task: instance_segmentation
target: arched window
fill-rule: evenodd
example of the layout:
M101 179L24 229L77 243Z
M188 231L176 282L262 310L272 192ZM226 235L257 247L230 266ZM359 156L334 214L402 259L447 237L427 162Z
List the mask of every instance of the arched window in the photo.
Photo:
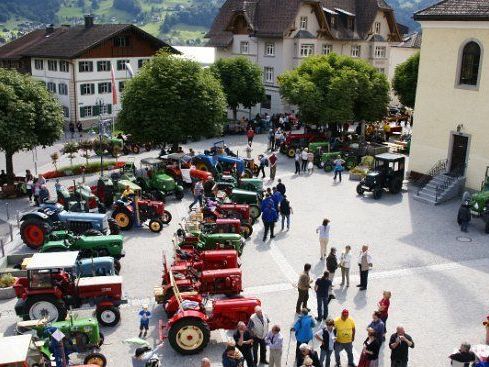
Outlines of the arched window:
M460 79L458 83L466 85L477 85L481 55L481 48L476 42L472 41L465 45L463 49L462 56L460 74Z

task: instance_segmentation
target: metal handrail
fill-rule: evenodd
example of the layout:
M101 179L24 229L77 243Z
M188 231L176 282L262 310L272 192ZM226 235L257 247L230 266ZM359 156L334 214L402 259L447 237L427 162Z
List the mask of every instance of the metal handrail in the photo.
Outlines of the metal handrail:
M415 186L419 187L417 194L419 194L422 189L428 184L433 177L443 172L446 172L448 160L447 159L444 159L437 161L429 171L424 175L413 183Z

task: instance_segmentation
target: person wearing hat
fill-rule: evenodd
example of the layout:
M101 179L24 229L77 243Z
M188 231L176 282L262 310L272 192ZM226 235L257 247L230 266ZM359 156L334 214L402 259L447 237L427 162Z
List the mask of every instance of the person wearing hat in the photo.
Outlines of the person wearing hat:
M295 337L297 342L296 349L296 354L298 354L301 344L308 344L313 338L313 329L316 325L315 321L311 315L309 315L309 311L307 308L303 308L300 315L291 330L295 332Z
M132 367L146 367L150 360L154 358L154 356L158 354L159 349L163 346L163 342L159 344L152 350L148 347L142 347L138 348L135 350L135 354L132 358Z
M149 321L151 316L151 312L148 310L148 306L144 305L142 309L139 313L140 321L140 328L139 337L146 337L149 326ZM143 335L143 331L144 329L144 333Z
M308 366L321 367L317 352L314 351L311 346L310 346L306 343L302 343L299 347L296 357L296 363L297 367Z
M345 349L348 359L348 366L355 366L353 356L352 350L353 348L352 344L355 338L355 323L353 319L349 316L349 312L346 308L341 312L341 317L336 318L334 322L335 329L336 333L336 340L334 348L335 358L336 363L339 367L341 365L340 356L340 352Z

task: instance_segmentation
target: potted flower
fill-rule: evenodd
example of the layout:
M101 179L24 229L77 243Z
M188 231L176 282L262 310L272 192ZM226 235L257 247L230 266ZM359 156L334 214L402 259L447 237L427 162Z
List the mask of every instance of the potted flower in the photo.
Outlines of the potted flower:
M0 299L4 300L5 299L10 299L15 297L16 296L15 291L13 287L13 285L15 282L16 278L14 277L10 274L5 274L1 276L0 277Z

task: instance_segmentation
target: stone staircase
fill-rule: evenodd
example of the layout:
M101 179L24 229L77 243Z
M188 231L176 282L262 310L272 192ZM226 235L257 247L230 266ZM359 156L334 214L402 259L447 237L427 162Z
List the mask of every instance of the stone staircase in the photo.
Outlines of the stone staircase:
M445 202L460 195L465 185L465 176L454 176L443 173L439 173L432 178L422 187L418 191L414 198L414 199L428 204L435 205Z

